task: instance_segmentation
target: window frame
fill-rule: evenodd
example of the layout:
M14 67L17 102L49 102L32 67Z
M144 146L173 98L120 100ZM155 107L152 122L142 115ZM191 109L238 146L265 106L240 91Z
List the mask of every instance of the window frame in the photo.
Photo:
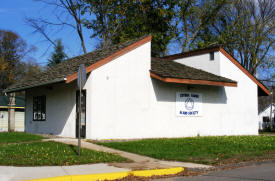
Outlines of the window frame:
M270 123L270 117L268 116L263 116L262 118L262 122L266 123Z
M210 51L209 56L210 61L214 61L215 59L215 52L211 52Z
M33 99L33 112L32 110L33 114L32 114L33 116L33 121L46 121L46 96L44 95L40 96L34 96ZM35 119L35 115L36 113L36 117ZM40 112L40 116L39 114Z

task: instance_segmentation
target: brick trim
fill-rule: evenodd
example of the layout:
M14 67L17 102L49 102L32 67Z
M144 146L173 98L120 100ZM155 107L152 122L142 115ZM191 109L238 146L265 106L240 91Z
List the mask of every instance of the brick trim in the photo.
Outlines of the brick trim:
M223 82L214 81L202 80L187 79L171 78L162 77L152 72L150 72L150 76L153 78L160 80L164 82L170 83L174 83L189 84L206 85L218 86L222 86L237 87L237 83Z
M86 73L88 73L100 67L105 64L106 64L111 61L127 53L137 48L146 43L151 41L152 37L153 36L149 35L142 39L120 50L105 58L101 60L100 60L93 64L87 67L86 68ZM69 83L76 79L77 79L78 74L77 72L67 77L66 78L66 83Z

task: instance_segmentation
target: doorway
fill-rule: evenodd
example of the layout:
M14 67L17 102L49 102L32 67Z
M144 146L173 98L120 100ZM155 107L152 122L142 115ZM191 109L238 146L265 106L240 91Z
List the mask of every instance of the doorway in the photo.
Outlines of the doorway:
M81 138L86 138L86 90L82 90L81 97L81 121L80 134ZM79 91L77 91L76 94L76 138L78 138L79 124Z

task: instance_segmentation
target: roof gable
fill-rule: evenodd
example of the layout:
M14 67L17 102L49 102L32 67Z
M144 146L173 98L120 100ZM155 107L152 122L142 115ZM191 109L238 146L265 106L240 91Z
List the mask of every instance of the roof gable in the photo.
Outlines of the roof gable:
M270 109L270 108L272 104L272 110L274 111L275 104L273 104L275 103L269 104L266 106L261 110L260 109L258 115L264 112L269 109Z
M260 89L261 90L267 95L269 96L271 94L269 90L255 77L246 70L240 63L223 48L220 46L216 46L214 47L213 47L202 49L192 51L184 53L176 54L168 56L162 57L162 59L171 60L193 56L200 55L207 53L209 53L215 51L220 51L223 55L227 57L228 61L229 60L236 66L245 74L255 83L257 84Z
M111 61L144 44L151 41L151 35L147 35L130 41L119 44L103 49L94 51L80 56L74 57L62 62L55 66L43 72L38 74L27 80L22 81L12 85L3 92L11 92L23 90L34 87L55 83L62 82L70 83L77 78L77 74L79 65L84 64L86 68L86 72L88 73L97 68Z
M121 49L120 49L112 54L101 59L101 60L89 65L90 66L86 66L86 73L88 73L115 59L129 52L146 43L150 41L151 41L152 36L151 35L140 38L139 37L139 41L136 41ZM67 77L66 83L69 83L77 78L78 75L76 71L75 73Z
M211 85L218 86L231 86L235 87L237 86L237 82L227 78L210 73L205 71L184 65L176 62L158 58L152 58L151 63L151 68L150 73L151 77L158 79L164 82L182 83L189 84Z
M261 90L265 92L268 96L272 94L271 93L268 89L268 88L264 87L266 86L262 84L258 79L248 72L246 68L245 68L233 57L224 49L221 47L219 47L219 51L225 56L235 65L245 74L255 83L256 83Z
M151 41L151 35L148 36L144 36L131 41L126 42L103 49L94 51L80 56L74 57L63 62L39 74L35 75L31 78L15 84L7 88L4 92L11 92L23 90L34 87L50 84L54 83L63 82L69 83L73 81L77 78L77 74L78 68L80 64L84 64L86 68L86 74L109 62L144 44ZM235 59L221 47L211 47L206 49L191 51L186 53L173 55L164 57L158 59L173 60L185 57L198 55L208 53L208 52L219 51L222 53L234 64L243 72L253 81L258 85L258 86L265 94L270 95L270 91L258 80L252 75ZM213 82L220 82L216 85L238 86L236 82L229 79L225 80L226 78L219 76L217 76L215 81L211 80L204 80L209 82L203 82L203 84L210 85L214 85ZM178 78L173 77L172 76L173 80L166 77L165 81L187 83L193 84L195 83L189 80L202 80L194 78L186 80L174 80ZM189 67L188 70L195 70L201 72L197 74L193 74L195 77L203 72L208 73L207 72ZM154 71L152 68L151 76L161 79L161 77L157 77L157 75L154 75ZM219 81L219 77L224 78L223 81ZM214 78L213 73L212 76L207 76ZM178 73L183 73L179 71Z

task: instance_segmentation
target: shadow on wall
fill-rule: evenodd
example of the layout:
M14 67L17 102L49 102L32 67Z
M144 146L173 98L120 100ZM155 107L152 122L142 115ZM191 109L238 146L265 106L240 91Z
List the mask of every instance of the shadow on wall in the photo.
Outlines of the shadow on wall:
M154 91L157 101L164 102L176 102L176 92L191 92L202 93L203 102L205 103L220 104L226 104L227 102L227 98L225 90L225 88L220 86L216 86L198 85L176 84L178 83L167 83L151 78Z
M74 114L75 108L75 96L76 92L72 85L66 86L68 85L58 85L50 88L44 87L40 87L42 88L33 91L40 95L46 95L46 121L37 121L29 120L28 127L26 127L26 131L31 133L50 134L57 135L64 134L63 130L67 131L71 130L75 131L75 118ZM74 136L75 132L71 133L66 133ZM31 114L33 113L33 109L31 105ZM68 123L70 128L65 128ZM31 95L32 98L35 95Z

